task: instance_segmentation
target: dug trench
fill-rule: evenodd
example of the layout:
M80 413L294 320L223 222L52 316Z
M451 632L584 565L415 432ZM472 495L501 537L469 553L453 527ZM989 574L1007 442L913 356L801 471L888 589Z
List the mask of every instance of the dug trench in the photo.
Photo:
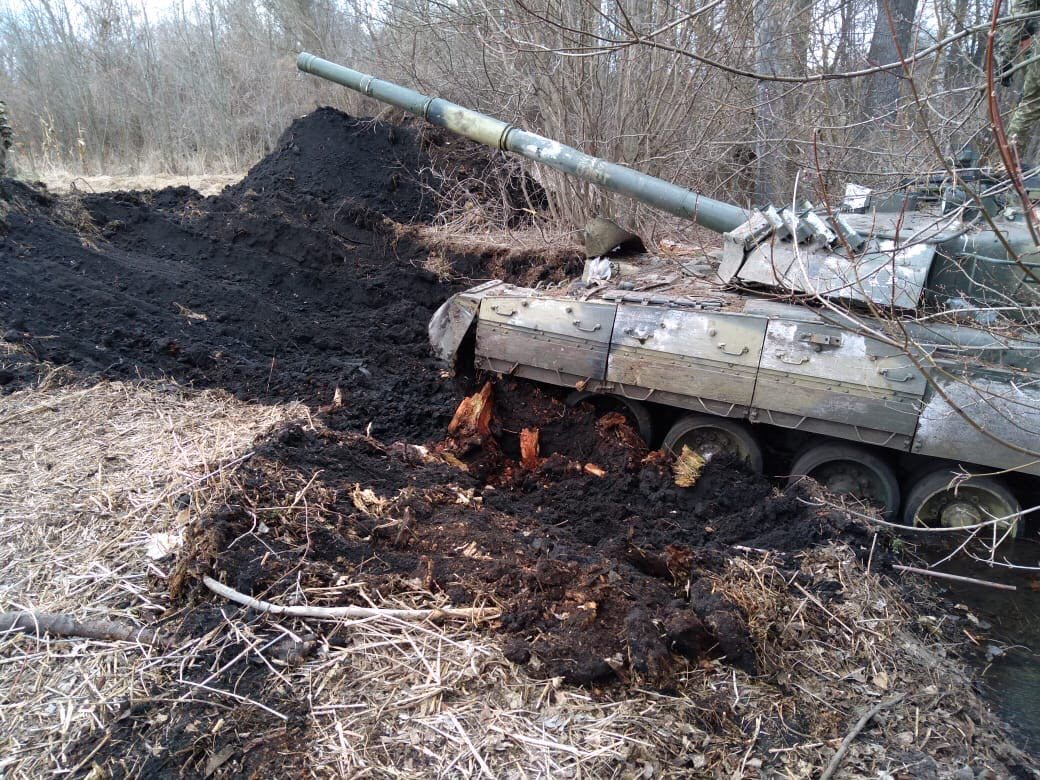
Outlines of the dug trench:
M802 563L816 548L840 541L867 558L873 537L847 514L821 507L808 486L780 491L735 463L710 463L685 487L676 486L676 464L644 447L624 420L511 381L485 385L464 404L427 348L426 323L449 293L492 274L531 284L574 273L578 255L570 247L548 256L487 252L446 257L406 223L433 220L445 184L431 173L431 156L450 157L459 171L481 159L464 146L445 152L442 139L321 108L291 125L276 148L238 184L209 199L184 189L55 198L39 187L2 180L0 315L4 338L33 359L7 359L0 376L7 391L33 382L40 362L66 366L82 378L164 377L196 387L219 387L243 400L304 400L314 411L310 422L280 429L235 471L236 486L218 512L194 518L169 580L170 610L164 627L183 641L210 635L234 617L260 626L264 619L214 598L201 582L208 575L247 595L279 601L306 590L313 606L377 603L424 593L443 605L495 607L507 659L536 675L594 688L618 684L673 693L688 666L719 664L749 674L778 675L744 606L715 587L734 558L765 549L791 588L801 588L824 610L843 599L843 584L830 576L807 576ZM277 681L272 667L254 660L247 645L231 641L201 654L180 681L129 707L68 751L75 766L105 756L113 767L150 775L302 769L290 746L304 740L309 727L300 693ZM759 731L762 742L785 747L813 728L806 714L771 720ZM731 713L705 702L704 727L742 729ZM199 722L235 715L235 737L205 736ZM204 685L221 686L265 708L223 704L205 694ZM333 631L292 644L289 655L346 640ZM884 567L887 553L878 548L872 562Z

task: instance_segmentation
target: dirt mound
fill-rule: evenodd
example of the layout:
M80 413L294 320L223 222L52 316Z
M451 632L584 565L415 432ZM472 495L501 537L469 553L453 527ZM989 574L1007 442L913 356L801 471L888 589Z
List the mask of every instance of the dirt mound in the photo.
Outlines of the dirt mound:
M331 426L361 428L371 423L376 435L423 439L440 431L450 415L453 394L430 356L425 327L434 310L453 289L420 267L427 251L397 234L395 225L372 206L386 207L393 214L421 214L419 184L402 182L381 200L396 154L419 156L407 130L395 145L386 138L388 133L328 109L293 123L282 146L260 164L240 186L207 200L185 187L150 193L115 193L65 200L5 179L0 185L3 199L11 205L0 245L0 333L47 361L107 377L166 376L202 387L223 387L243 399L301 399L316 405L332 405L338 387L340 403L328 411ZM319 178L336 186L320 187Z
M281 136L275 150L250 170L245 178L226 192L233 200L251 193L259 195L306 196L327 202L349 199L399 222L426 221L436 213L438 204L429 159L418 143L416 130L371 119L357 119L332 108L324 107L294 121Z
M836 513L819 513L798 499L807 497L797 488L785 494L736 464L709 464L693 490L676 487L668 460L648 452L619 414L598 417L589 404L571 408L540 390L507 382L495 395L494 410L483 418L490 436L479 443L458 436L432 451L334 431L312 432L295 427L285 430L243 471L243 500L195 529L194 554L184 559L172 595L181 602L207 573L250 595L281 591L291 578L307 587L330 588L346 580L383 595L420 588L445 594L457 606L490 600L504 609L500 629L508 634L508 657L540 674L583 684L621 678L665 689L674 687L675 658L718 659L751 672L757 668L746 618L737 605L713 592L709 575L723 571L733 543L792 551L837 538L860 542L860 529ZM266 534L255 534L255 506L282 505L302 489L308 498L305 522L291 512L264 518ZM546 432L533 461L521 462L510 456L518 425L539 427Z
M435 308L457 288L426 269L431 251L401 229L400 222L428 219L436 209L427 147L437 147L441 165L458 158L455 175L462 177L472 170L474 150L428 139L420 143L416 130L353 117L325 107L293 122L276 148L239 183L207 199L186 187L138 193L113 193L61 198L7 179L0 182L5 227L0 236L0 334L42 360L110 378L167 376L200 387L224 387L241 399L298 399L327 408L329 424L337 428L371 428L378 437L423 439L438 435L450 417L454 394L430 355L425 328ZM478 253L449 258L463 276L484 276L497 256ZM5 369L0 391L24 385L24 372ZM539 276L538 257L524 260L525 273Z

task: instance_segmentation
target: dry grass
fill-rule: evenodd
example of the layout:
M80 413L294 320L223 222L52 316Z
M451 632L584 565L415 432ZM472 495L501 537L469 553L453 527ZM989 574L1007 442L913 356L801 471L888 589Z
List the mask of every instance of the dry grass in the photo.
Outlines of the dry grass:
M656 778L667 773L669 759L704 743L707 735L690 722L683 700L640 691L600 696L578 689L562 687L559 680L534 680L504 659L496 644L480 633L374 621L349 627L353 640L350 647L336 651L298 673L316 695L312 714L316 736L313 746L316 773L342 776L419 777L610 777L647 768Z
M993 717L939 639L924 642L911 628L916 619L902 596L864 569L847 548L838 546L807 554L800 568L801 585L792 586L772 560L735 558L714 587L740 604L750 616L764 674L754 678L716 661L686 668L676 696L620 687L596 692L562 686L559 680L536 680L504 660L497 645L481 632L373 620L341 625L337 631L350 637L347 648L335 649L293 673L294 682L310 702L315 739L309 747L315 775L393 777L758 777L765 766L787 778L818 775L862 711L897 692L907 696L860 735L843 761L841 777L917 776L935 769L946 775L965 765L988 767L1001 777L1005 761L1027 760L1005 742ZM844 600L826 605L809 591L831 581L845 585Z
M292 746L296 759L315 777L689 777L808 776L820 772L862 709L896 692L908 695L855 739L840 777L871 777L950 772L967 763L978 769L1017 759L960 668L948 660L941 638L925 639L913 628L918 617L903 595L865 569L846 548L836 546L787 561L755 553L735 557L712 584L748 614L763 674L754 678L716 661L686 668L675 696L619 686L592 692L538 679L504 659L497 637L476 626L438 626L378 618L336 623L235 615L166 654L123 643L7 636L0 643L0 776L16 778L91 770L96 758L68 752L77 739L96 726L101 734L125 701L147 698L185 702L195 693L222 704L224 717L201 723L199 735L246 729L253 744L266 736L240 724L250 711L264 717L271 735L302 713L308 742ZM162 384L59 386L50 383L0 399L0 609L33 608L148 625L164 614L168 561L148 560L144 548L153 533L177 534L191 517L205 514L228 497L236 461L249 453L255 439L303 409L246 405L214 392L189 392ZM245 655L267 666L270 698L243 699L213 679L204 693L184 672L198 658L242 659ZM320 640L317 654L301 666L288 668L275 658L278 639L313 634ZM333 592L298 588L264 596L278 603L328 603L358 587L346 581ZM444 599L415 588L388 597L361 592L376 607L429 607ZM281 513L315 512L303 490ZM216 770L215 776L235 775L237 754ZM828 599L830 582L843 587L842 599ZM170 749L156 730L152 751ZM96 776L120 773L101 761ZM183 769L201 773L206 762Z
M238 182L242 178L242 174L214 174L192 175L153 174L80 176L65 172L52 171L42 174L42 179L49 189L60 194L75 192L86 193L94 193L111 191L156 190L168 187L188 186L205 196L216 195L225 187Z
M151 623L163 613L163 571L144 554L153 533L179 534L191 514L202 511L218 493L229 464L247 453L255 438L300 410L293 408L246 406L216 392L196 393L158 384L102 383L87 387L59 386L44 380L41 389L19 391L0 400L0 611L35 608L85 618L119 619L137 625ZM67 765L62 750L82 730L99 723L108 705L138 689L151 664L145 650L126 644L63 640L44 640L11 634L0 641L0 776L37 777L49 768Z
M404 227L428 246L442 248L446 251L468 253L494 252L511 253L549 253L555 250L564 250L572 252L580 252L583 245L583 232L579 230L531 226L513 230L508 230L497 227L487 227L477 231L467 224L446 223L442 224L405 226Z

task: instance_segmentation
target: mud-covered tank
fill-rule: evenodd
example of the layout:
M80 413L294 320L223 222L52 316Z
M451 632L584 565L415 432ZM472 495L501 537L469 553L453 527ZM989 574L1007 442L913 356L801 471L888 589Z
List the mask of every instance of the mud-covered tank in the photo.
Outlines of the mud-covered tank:
M792 480L808 474L835 492L872 502L894 519L914 525L983 526L1005 536L1024 525L1017 521L1024 499L1033 502L1040 476L1040 337L1035 326L1040 302L1040 250L1025 214L1000 198L1001 183L948 171L882 197L852 185L841 203L801 204L745 210L610 162L441 99L433 98L303 53L298 67L406 110L480 143L516 153L687 219L722 235L722 246L710 256L675 244L627 257L610 252L627 237L600 219L589 230L591 251L582 277L557 287L532 289L494 280L453 296L438 310L429 326L432 346L447 363L572 389L571 399L617 405L627 412L646 439L677 454L686 447L708 459L726 452Z

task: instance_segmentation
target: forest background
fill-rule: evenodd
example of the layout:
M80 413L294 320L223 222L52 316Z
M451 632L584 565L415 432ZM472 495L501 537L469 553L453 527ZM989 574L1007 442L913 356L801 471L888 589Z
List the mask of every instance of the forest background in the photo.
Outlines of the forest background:
M367 116L386 108L295 70L294 57L301 49L478 109L601 156L741 204L812 198L849 180L894 186L909 173L931 169L970 144L983 151L987 145L986 46L993 10L992 0L710 0L695 5L675 0L197 0L8 0L0 6L0 99L6 99L16 134L14 163L24 176L44 177L49 173L231 173L243 171L271 149L292 119L323 103ZM555 218L575 224L595 212L639 222L652 215L578 181L540 170Z

